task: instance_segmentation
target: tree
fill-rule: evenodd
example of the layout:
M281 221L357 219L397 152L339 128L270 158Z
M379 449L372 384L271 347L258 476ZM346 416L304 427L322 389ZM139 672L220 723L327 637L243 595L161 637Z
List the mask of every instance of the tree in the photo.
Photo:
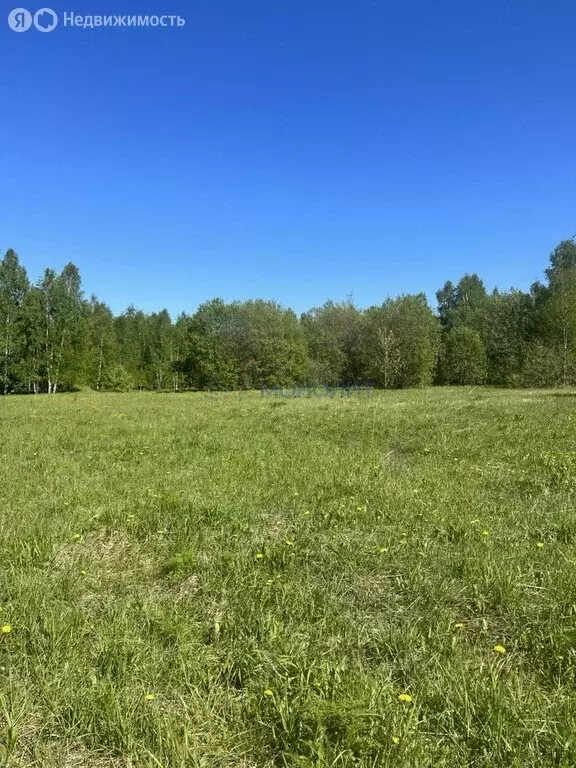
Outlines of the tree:
M487 365L486 375L488 383L509 386L514 386L520 383L527 347L532 334L534 311L534 303L531 295L512 289L506 293L501 293L495 290L487 300L485 316L481 328L480 335L486 351Z
M447 281L442 288L436 292L436 296L438 304L438 312L442 328L448 330L452 327L452 316L453 312L456 307L456 291L452 281Z
M93 296L85 307L85 316L87 328L87 340L85 362L85 381L92 387L98 391L105 388L105 382L110 379L112 369L116 368L118 353L118 346L116 340L113 315L110 308Z
M437 292L438 310L441 323L444 330L463 326L467 326L481 332L487 309L487 295L485 287L479 276L474 273L464 275L454 287L450 281L446 282L443 288Z
M131 304L125 312L115 319L114 323L118 348L118 360L128 374L135 387L141 389L147 387L152 377L150 369L152 363L149 346L149 326L146 315Z
M295 314L275 302L256 300L227 304L220 299L215 299L202 305L192 318L180 321L186 325L186 354L182 369L192 387L213 389L254 388L284 385L290 386L304 379L307 365L307 351L303 332Z
M443 341L439 367L441 381L447 384L466 385L482 384L486 377L487 363L485 346L479 333L463 325L463 327L455 328L443 334Z
M83 339L82 312L82 295L80 274L76 266L69 262L58 276L52 269L46 269L42 279L38 285L43 321L44 354L41 367L46 389L49 394L55 394L59 386L72 387L80 377Z
M38 394L42 389L45 348L45 340L43 331L44 319L41 291L34 285L24 298L22 313L23 347L22 357L19 367L19 390L31 393Z
M550 267L545 271L549 282L549 288L545 303L546 323L553 333L556 345L560 350L562 365L562 384L566 386L576 380L576 241L569 240L561 243L552 253L550 257Z
M399 342L394 333L385 324L382 328L375 317L368 316L368 323L366 333L364 358L366 377L385 389L401 386L402 362L402 354Z
M291 386L302 381L305 377L307 366L307 349L302 329L294 312L272 301L258 300L232 304L236 322L235 353L240 373L240 385L247 388L273 387L282 385Z
M567 385L576 382L576 241L568 240L560 243L550 255L549 266L546 270L547 286L537 282L532 287L531 293L533 308L530 341L530 355L523 373L523 379L532 377L539 381L543 379L542 375L535 372L538 368L534 362L548 360L552 370L556 371L553 383ZM550 353L544 353L545 348Z
M178 390L182 387L220 389L370 382L385 388L429 385L436 371L436 382L540 386L576 384L576 240L565 240L551 254L545 284L535 283L528 294L513 289L488 293L477 274L465 274L455 285L449 280L437 293L438 317L433 314L423 294L397 297L361 312L350 300L315 307L299 317L279 303L262 299L228 303L218 298L202 304L192 316L182 313L174 324L166 309L149 315L131 306L118 317L94 296L84 301L80 273L74 263L67 264L59 275L49 267L32 288L14 250L8 251L0 263L0 392L56 392L85 382L97 389L153 388Z
M378 386L407 387L432 384L439 348L439 323L429 306L424 294L402 296L396 299L389 299L379 307L370 307L365 314L363 328L363 358L366 375Z
M160 312L151 314L148 319L149 330L148 337L150 360L150 386L160 391L168 386L172 387L172 373L174 366L173 324L168 311L164 309Z
M307 377L312 384L334 385L339 383L352 384L361 379L362 373L360 357L362 314L349 298L343 303L326 302L323 306L314 308L303 314L300 320L308 350L309 361Z
M214 299L201 305L193 317L182 321L185 325L185 354L182 366L188 385L198 389L235 389L238 384L238 362L234 354L233 343L233 321L230 308L222 299Z
M522 369L520 373L520 382L522 386L542 388L555 386L562 380L563 360L557 349L535 338L527 346Z
M22 362L24 349L23 318L24 303L30 287L25 268L20 265L18 255L10 248L0 263L0 317L2 385L2 390L4 394L19 388L18 369Z

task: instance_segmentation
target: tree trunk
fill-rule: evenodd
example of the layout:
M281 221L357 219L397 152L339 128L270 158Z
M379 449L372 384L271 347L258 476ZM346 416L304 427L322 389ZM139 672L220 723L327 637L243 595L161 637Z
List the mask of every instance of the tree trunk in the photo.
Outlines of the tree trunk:
M4 394L6 395L8 392L8 380L9 358L9 349L10 345L9 334L10 318L8 314L6 317L6 329L4 349Z
M96 387L97 391L100 391L102 373L103 363L103 336L101 336L100 347L99 367L98 370L97 382Z

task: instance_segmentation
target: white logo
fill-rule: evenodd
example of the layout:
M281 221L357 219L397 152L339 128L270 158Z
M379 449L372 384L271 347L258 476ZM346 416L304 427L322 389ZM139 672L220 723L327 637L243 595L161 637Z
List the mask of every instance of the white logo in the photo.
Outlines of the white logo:
M58 16L51 8L42 8L34 14L34 24L37 30L44 32L50 32L54 30L58 23Z
M8 23L11 29L16 32L25 32L32 26L32 14L26 9L22 8L18 8L11 11L8 16Z
M49 8L41 8L32 16L31 12L24 8L18 8L11 11L8 16L8 24L13 31L20 32L24 32L30 29L33 23L36 29L41 32L50 32L54 30L58 23L58 17L55 11Z

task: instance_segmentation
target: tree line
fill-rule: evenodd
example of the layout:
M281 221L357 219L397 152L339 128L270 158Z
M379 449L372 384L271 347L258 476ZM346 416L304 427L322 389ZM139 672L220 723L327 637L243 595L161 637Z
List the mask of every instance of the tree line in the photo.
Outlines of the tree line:
M488 292L477 274L465 274L455 285L448 280L436 294L438 305L435 311L422 293L386 299L381 305L360 309L350 300L338 303L330 301L299 316L274 301L258 300L227 302L216 298L201 305L193 315L182 313L174 322L167 310L147 314L131 306L118 316L94 296L85 299L78 268L70 262L59 273L47 268L38 283L32 284L16 253L10 248L0 262L0 393L53 393L85 386L101 391L154 390L222 390L278 387L365 384L383 388L400 388L436 384L464 385L483 384L537 387L576 384L576 240L563 240L551 254L544 282L535 282L528 293L516 289Z

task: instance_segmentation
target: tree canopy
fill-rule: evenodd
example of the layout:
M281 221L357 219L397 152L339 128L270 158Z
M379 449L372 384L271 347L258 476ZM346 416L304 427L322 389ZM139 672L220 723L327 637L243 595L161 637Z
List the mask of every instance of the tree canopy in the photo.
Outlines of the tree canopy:
M203 303L193 314L182 314L174 321L165 309L148 314L131 305L118 317L96 296L85 297L78 268L70 262L59 272L48 267L36 283L31 282L15 251L10 248L0 261L0 394L54 392L88 386L98 390L254 389L276 387L369 384L386 389L441 384L491 384L511 386L576 385L576 240L564 240L551 252L544 282L535 282L528 293L514 289L488 292L480 276L466 272L456 283L448 279L437 293L437 312L432 309L423 293L386 299L379 305L361 309L350 299L340 303L329 301L298 316L292 310L272 301L257 299L229 302L216 298Z

